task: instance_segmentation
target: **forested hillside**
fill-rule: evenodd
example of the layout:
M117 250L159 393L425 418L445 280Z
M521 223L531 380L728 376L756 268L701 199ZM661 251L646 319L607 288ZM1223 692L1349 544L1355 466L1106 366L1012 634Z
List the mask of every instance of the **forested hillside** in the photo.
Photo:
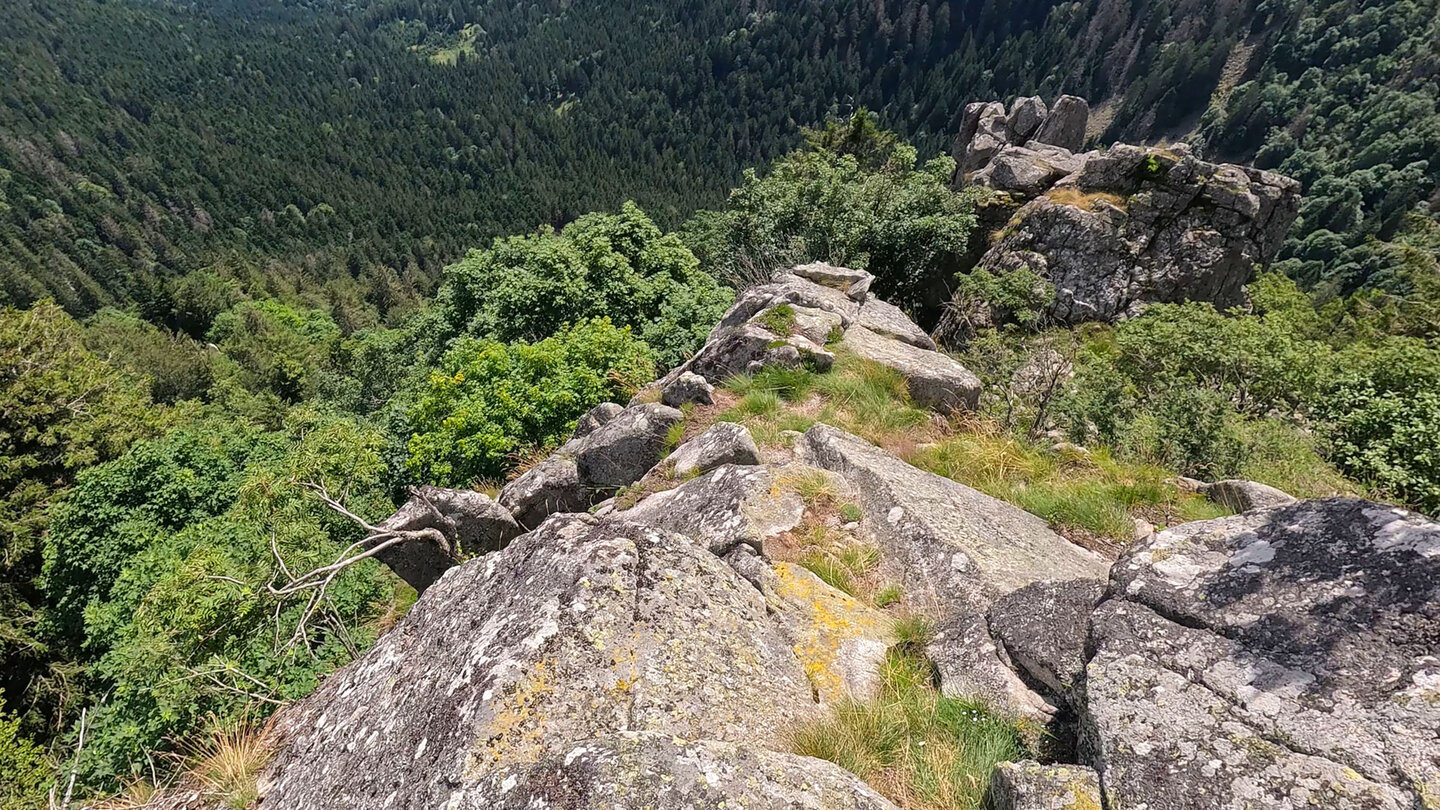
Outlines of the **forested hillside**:
M371 323L431 290L439 268L472 245L634 199L667 227L721 201L744 167L761 164L796 144L796 128L865 105L929 156L947 151L966 101L1033 92L1079 94L1100 105L1095 134L1103 141L1191 137L1214 158L1255 160L1304 180L1311 200L1284 255L1286 271L1309 284L1331 281L1343 292L1368 283L1402 288L1383 242L1398 237L1413 206L1434 205L1440 161L1435 1L1216 4L1183 0L987 3L928 0L767 3L696 0L463 5L425 0L292 4L248 0L195 4L27 0L11 10L0 38L0 66L7 76L0 113L0 295L18 305L51 296L76 315L133 303L146 318L178 327L196 291L172 280L203 268L258 295L296 295L327 308L347 330Z

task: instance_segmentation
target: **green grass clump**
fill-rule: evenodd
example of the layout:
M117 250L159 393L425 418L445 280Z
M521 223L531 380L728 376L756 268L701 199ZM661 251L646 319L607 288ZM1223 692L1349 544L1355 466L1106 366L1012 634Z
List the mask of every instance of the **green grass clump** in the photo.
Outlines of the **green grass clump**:
M778 335L785 336L791 335L795 326L795 313L792 305L781 303L764 312L758 319L761 326Z
M860 521L863 516L862 511L858 505L846 503L840 507L840 514L845 521L851 523Z
M873 546L860 544L847 544L832 548L818 548L812 551L801 560L801 564L829 585L853 597L864 598L858 583L878 564L880 557L879 549Z
M825 759L851 771L899 806L921 810L976 810L980 807L996 762L1024 758L1026 751L1018 727L976 702L941 696L935 687L933 666L912 639L892 646L881 669L880 695L871 700L852 700L839 704L831 718L799 728L791 740L797 754Z
M903 590L901 586L897 584L892 583L884 586L877 590L872 600L876 608L884 608L900 602L903 598Z

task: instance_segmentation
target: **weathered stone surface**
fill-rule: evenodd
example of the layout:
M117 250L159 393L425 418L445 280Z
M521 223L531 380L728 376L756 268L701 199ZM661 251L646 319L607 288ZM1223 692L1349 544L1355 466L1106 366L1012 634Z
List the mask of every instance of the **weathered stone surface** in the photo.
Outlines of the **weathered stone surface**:
M474 796L488 797L492 776L519 778L518 768L567 756L584 740L626 731L725 741L751 748L783 749L785 728L817 715L810 685L785 636L767 619L764 597L719 559L686 537L613 519L569 514L553 518L504 549L453 568L422 597L404 620L359 660L326 681L314 695L283 713L279 731L284 740L267 779L265 805L297 810L344 807L436 808Z
M597 405L581 417L578 421L572 439L583 438L621 414L625 410L624 406L611 402L605 402Z
M1043 687L1047 696L1053 701L1065 702L1072 686L1085 671L1085 644L1090 614L1105 592L1105 583L1097 579L1050 580L1033 583L1000 597L991 607L988 616L989 629L1000 642L1013 665L1033 682Z
M946 355L883 336L857 324L847 330L841 344L858 356L896 370L905 378L911 398L918 404L942 412L972 410L977 406L982 384L973 373Z
M1033 136L1035 140L1073 151L1079 150L1084 142L1089 116L1089 106L1085 99L1070 95L1062 95L1056 101L1049 111L1038 131Z
M867 271L835 266L824 262L814 262L809 264L799 265L789 271L795 275L821 285L848 293L851 288L858 283L865 282L867 290L869 282L873 280L873 276Z
M1239 512L1295 504L1297 499L1277 488L1253 481L1234 479L1227 479L1204 485L1201 490L1209 500Z
M1039 195L1063 178L1078 170L1086 160L1065 150L1038 145L1040 150L1017 146L1006 146L997 152L984 167L972 173L968 178L971 184L1013 193L1028 198Z
M799 496L775 487L775 475L766 467L725 465L675 488L652 494L621 514L628 521L684 534L717 555L723 555L738 545L747 544L763 552L765 539L793 529L801 521L805 506Z
M1091 768L1075 765L1043 765L1032 760L1016 762L1001 762L995 767L983 806L984 810L1102 810L1097 774Z
M688 403L713 404L713 394L714 388L703 376L686 370L662 388L661 399L662 404L676 408Z
M724 557L726 562L761 591L771 612L786 633L821 702L831 703L847 699L866 699L878 693L880 669L888 649L894 642L893 623L885 614L828 585L807 569L790 563L768 563L749 546L739 546Z
M419 540L401 543L378 552L376 556L400 577L421 593L464 555L481 554L499 549L523 531L511 514L484 494L467 490L453 490L423 485L414 491L411 498L394 514L377 526L387 532L413 532L429 529L437 530L436 543ZM384 534L375 541L387 539Z
M1038 96L1016 98L1012 103L1006 120L1008 141L1013 144L1022 144L1033 138L1048 115L1048 109L1044 101Z
M1178 808L1424 807L1440 790L1440 525L1405 511L1353 499L1328 499L1177 526L1140 542L1114 566L1111 594L1093 613L1081 716L1081 750L1100 772L1109 807L1141 804Z
M746 465L760 464L760 453L748 429L739 423L717 422L704 432L681 445L667 459L671 466L671 475L686 478L712 470L725 464Z
M794 331L821 347L843 331L844 322L840 315L831 311L796 305L792 307L794 312Z
M1028 687L1001 659L1001 654L992 639L983 616L978 614L956 614L945 620L938 626L926 653L939 672L941 693L947 696L978 700L996 710L1015 718L1021 718L1044 724L1055 715L1056 709Z
M667 734L624 732L597 739L579 741L569 750L533 763L524 763L500 769L466 791L450 806L458 810L613 810L617 808L648 808L652 810L698 810L702 808L742 808L761 810L895 810L895 806L845 770L826 761L707 740L687 741Z
M896 574L910 600L920 607L939 607L947 611L983 613L995 597L1039 580L1106 576L1107 563L1097 555L1072 544L1051 531L1042 519L949 479L917 469L864 440L822 423L808 430L801 444L805 460L814 466L841 473L857 491L863 515L862 523L876 538L888 563L896 566Z
M638 480L664 456L667 437L671 427L683 420L683 414L677 409L657 404L640 404L628 408L621 414L585 438L584 443L574 455L581 482L593 492L609 493Z
M899 308L877 298L870 298L860 308L857 321L859 325L877 334L904 342L922 349L933 350L937 348L935 342Z
M499 494L498 503L511 513L522 527L535 528L549 515L562 512L577 512L586 510L591 502L589 490L582 484L575 460L566 454L557 452L505 485Z

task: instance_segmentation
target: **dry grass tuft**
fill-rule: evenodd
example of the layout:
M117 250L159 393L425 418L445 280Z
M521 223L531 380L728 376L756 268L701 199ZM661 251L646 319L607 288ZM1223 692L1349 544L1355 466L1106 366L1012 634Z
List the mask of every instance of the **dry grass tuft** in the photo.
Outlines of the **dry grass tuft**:
M259 799L258 777L268 762L272 752L263 730L238 721L220 721L212 718L212 728L209 736L193 746L189 752L192 763L190 770L211 796L233 810L244 810Z
M1095 212L1104 207L1110 207L1125 212L1127 205L1127 200L1122 196L1106 192L1084 192L1073 186L1056 186L1046 193L1043 197L1056 204L1071 206L1089 212Z

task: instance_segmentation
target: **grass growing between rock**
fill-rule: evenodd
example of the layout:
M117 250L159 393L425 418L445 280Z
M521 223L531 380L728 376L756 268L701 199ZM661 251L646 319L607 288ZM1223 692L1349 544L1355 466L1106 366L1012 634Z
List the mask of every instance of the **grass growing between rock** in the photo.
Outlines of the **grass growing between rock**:
M1228 510L1197 496L1182 494L1165 481L1170 475L1159 467L1117 460L1104 449L1082 454L1047 452L1004 434L992 434L981 431L954 435L916 453L908 460L916 466L947 477L1018 506L1045 519L1058 530L1075 529L1124 542L1134 536L1133 516L1141 516L1161 526L1230 514Z
M237 723L227 724L216 721L209 737L196 745L191 754L194 761L190 770L205 788L210 797L232 810L243 810L259 800L258 777L268 762L272 752L262 731Z
M1018 728L978 703L941 696L935 687L932 663L923 654L924 639L930 634L923 621L896 623L897 644L891 648L882 667L880 693L873 700L847 701L838 705L832 718L799 729L791 738L794 752L831 761L859 776L882 794L907 810L978 810L996 762L1023 758L1026 753Z

